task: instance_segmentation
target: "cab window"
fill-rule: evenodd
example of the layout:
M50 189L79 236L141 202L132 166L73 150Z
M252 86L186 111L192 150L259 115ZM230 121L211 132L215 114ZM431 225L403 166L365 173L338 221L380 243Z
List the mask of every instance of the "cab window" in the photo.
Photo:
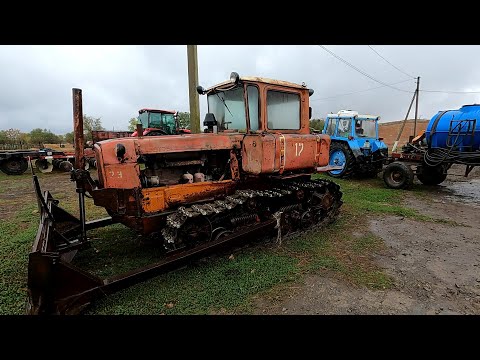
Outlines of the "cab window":
M250 124L250 130L255 131L259 129L259 94L257 86L247 86L248 107Z
M338 119L330 119L329 118L327 127L326 132L327 135L334 136L337 120Z
M339 119L338 127L337 132L337 136L342 137L349 137L347 136L351 135L351 119Z
M292 93L270 90L267 93L267 125L268 129L277 130L296 130L300 129L300 97L298 93Z

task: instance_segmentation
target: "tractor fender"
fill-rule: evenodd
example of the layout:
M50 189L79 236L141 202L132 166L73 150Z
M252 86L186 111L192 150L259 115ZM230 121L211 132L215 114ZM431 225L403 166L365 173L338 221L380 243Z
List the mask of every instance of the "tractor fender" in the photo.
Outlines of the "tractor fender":
M355 140L350 140L348 141L340 141L338 142L346 143L352 152L354 156L356 159L360 157L361 155L363 158L363 154L358 144Z

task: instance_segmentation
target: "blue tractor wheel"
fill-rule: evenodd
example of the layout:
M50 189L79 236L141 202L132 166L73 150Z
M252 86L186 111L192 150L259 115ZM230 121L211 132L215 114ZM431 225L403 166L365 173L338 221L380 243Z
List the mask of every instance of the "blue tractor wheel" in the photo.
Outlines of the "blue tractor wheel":
M332 170L327 172L327 174L333 177L338 178L346 178L352 175L354 169L355 159L352 153L346 144L341 143L337 142L332 142L330 147L329 160L329 165L336 166L343 166L343 169L339 170Z

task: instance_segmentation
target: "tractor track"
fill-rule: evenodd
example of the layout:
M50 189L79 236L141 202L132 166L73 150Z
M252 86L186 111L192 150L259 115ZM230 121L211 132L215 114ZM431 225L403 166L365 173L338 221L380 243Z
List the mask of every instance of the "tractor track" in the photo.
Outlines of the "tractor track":
M342 204L340 187L332 181L324 179L303 181L285 181L272 184L271 189L244 189L238 190L223 199L186 207L182 206L167 217L166 226L161 232L167 250L176 252L180 246L190 248L200 243L215 241L223 237L227 237L251 226L273 219L277 219L277 241L288 234L288 238L298 235L312 228L318 229L333 221L336 217Z

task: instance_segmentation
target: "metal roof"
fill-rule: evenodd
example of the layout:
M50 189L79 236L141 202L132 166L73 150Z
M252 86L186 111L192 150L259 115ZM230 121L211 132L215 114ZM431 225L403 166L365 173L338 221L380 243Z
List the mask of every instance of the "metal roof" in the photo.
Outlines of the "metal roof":
M300 89L308 89L308 87L294 83L289 82L285 81L266 78L260 77L240 77L240 81L244 81L257 82L275 85L283 86ZM225 81L211 87L206 90L208 92L214 89L224 85L233 84L230 79Z

